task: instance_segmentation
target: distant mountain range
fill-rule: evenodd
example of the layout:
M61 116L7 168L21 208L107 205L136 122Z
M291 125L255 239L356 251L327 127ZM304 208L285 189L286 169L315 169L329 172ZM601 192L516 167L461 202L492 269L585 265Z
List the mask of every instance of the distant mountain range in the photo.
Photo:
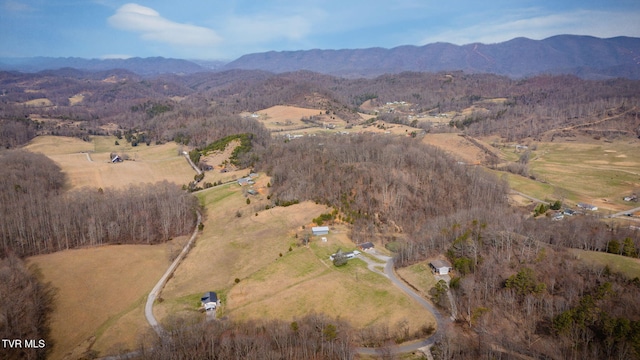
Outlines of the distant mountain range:
M26 72L35 72L48 69L69 68L91 71L100 71L118 68L128 70L141 75L153 75L165 73L188 74L207 71L217 71L237 69L260 70L278 73L304 70L346 77L372 77L387 73L397 73L406 71L431 72L460 70L471 73L492 73L517 78L531 76L543 73L556 74L570 74L589 79L600 79L621 77L640 80L640 38L620 37L604 39L589 36L559 35L542 40L519 38L496 44L485 44L477 43L460 46L448 43L435 43L422 46L402 46L390 49L379 48L332 50L273 51L245 55L229 63L196 61L160 58L138 58L105 60L73 58L46 58L0 59L0 70L10 70Z
M29 58L0 58L0 70L27 72L38 72L46 70L54 70L66 68L70 68L87 71L96 72L117 69L127 70L134 73L145 76L149 76L169 73L176 74L190 74L200 72L211 71L218 67L222 66L224 62L202 62L200 65L192 61L159 57L142 58L112 59L88 59L73 57L64 58L42 57L33 57Z

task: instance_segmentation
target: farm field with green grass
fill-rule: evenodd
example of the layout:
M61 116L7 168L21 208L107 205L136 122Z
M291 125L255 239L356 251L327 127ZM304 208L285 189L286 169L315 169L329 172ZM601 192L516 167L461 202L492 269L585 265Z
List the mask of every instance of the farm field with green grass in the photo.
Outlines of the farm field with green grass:
M622 274L629 279L640 278L640 259L628 257L621 255L613 254L601 252L580 250L578 249L570 249L569 251L586 264L598 268L608 267L611 272Z
M249 319L294 319L312 312L323 313L347 320L358 328L380 325L394 326L405 320L414 332L426 324L436 325L433 316L392 285L389 280L368 270L364 261L353 259L344 267L336 268L328 258L340 248L346 251L356 249L348 236L348 226L334 225L325 242L314 236L307 247L302 244L302 238L314 224L310 220L330 210L326 207L309 202L288 206L256 211L251 206L260 199L251 198L251 205L246 204L241 188L234 184L203 191L198 194L208 211L203 231L195 247L168 283L155 310L161 322L169 323L174 314L205 318L198 310L200 295L208 290L221 293L222 305L217 316L239 321Z
M565 141L536 143L535 150L531 151L529 170L536 180L504 172L495 172L496 176L505 177L512 189L543 200L563 200L567 206L572 207L581 202L592 204L600 208L599 213L616 212L631 208L636 204L623 201L623 197L640 190L640 143L629 139L622 139L609 142L594 140L586 137L575 141ZM510 147L501 150L505 158L513 158L514 149Z

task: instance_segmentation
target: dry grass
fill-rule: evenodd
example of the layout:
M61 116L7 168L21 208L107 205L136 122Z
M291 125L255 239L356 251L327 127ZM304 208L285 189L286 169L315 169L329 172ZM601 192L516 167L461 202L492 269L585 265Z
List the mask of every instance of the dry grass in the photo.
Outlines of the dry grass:
M300 120L304 117L316 116L320 117L320 121L338 126L346 125L346 122L338 117L332 116L336 118L331 120L331 116L327 115L322 111L317 109L311 109L289 106L278 105L256 112L259 117L257 119L265 125L270 131L281 131L294 130L310 126Z
M83 141L80 139L68 137L44 136L40 136L33 139L25 148L30 151L41 153L47 155L58 155L85 152L94 150L94 145L91 143Z
M27 106L30 107L44 107L53 106L53 104L50 99L44 98L38 98L40 99L35 99L24 102L22 104Z
M437 147L452 155L456 158L468 164L480 164L485 158L484 152L475 145L463 137L453 133L438 133L434 134L428 134L423 138L423 142Z
M236 184L199 193L209 210L204 230L195 247L170 280L162 295L163 300L156 308L156 313L162 321L166 322L170 314L194 315L199 305L198 298L203 292L211 290L220 292L223 304L219 314L236 320L265 318L290 320L312 312L321 312L346 319L359 328L383 323L392 326L405 319L415 331L425 323L435 323L431 315L412 301L385 278L369 271L363 261L352 259L346 267L336 268L329 262L328 256L339 248L351 251L356 246L349 240L347 227L334 226L326 243L313 237L309 247L298 246L300 240L294 236L310 232L311 219L330 210L324 206L306 202L288 207L280 207L259 211L256 217L253 205L246 205L241 189ZM243 214L238 219L235 209L240 209Z
M165 180L179 185L186 184L193 179L195 173L188 164L184 157L178 154L178 145L174 143L148 146L144 145L133 147L121 140L119 146L115 145L115 137L93 137L91 142L87 142L77 139L64 137L42 136L35 139L25 148L31 151L42 153L48 156L58 164L67 176L71 187L76 188L88 187L95 188L106 188L110 187L121 188L134 184L145 183L153 183ZM109 161L109 156L111 152L127 155L132 160L114 164Z
M437 281L430 268L429 265L430 260L426 260L404 268L397 269L397 274L403 279L417 289L422 296L426 298L430 298L429 292L435 285Z
M71 106L79 104L84 100L84 94L77 94L69 98L69 101Z
M619 255L600 252L580 250L578 249L569 249L570 252L585 263L593 266L602 267L608 266L612 272L619 273L630 279L640 278L640 259L632 258Z
M562 195L572 203L585 202L593 204L601 208L613 211L619 211L630 208L630 204L623 201L622 197L640 189L640 144L636 141L619 140L609 143L600 141L551 143L540 143L535 153L536 157L531 163L532 172L540 179L554 187L557 193Z
M169 251L172 243L152 246L138 245L124 245L68 250L46 255L35 256L28 259L28 264L37 266L45 282L50 282L57 290L51 322L52 336L55 343L51 359L60 359L73 350L82 352L87 349L75 349L79 346L86 346L92 342L87 339L95 337L94 349L104 354L105 350L116 348L133 348L137 345L138 335L149 329L144 316L144 303L146 296L169 265Z

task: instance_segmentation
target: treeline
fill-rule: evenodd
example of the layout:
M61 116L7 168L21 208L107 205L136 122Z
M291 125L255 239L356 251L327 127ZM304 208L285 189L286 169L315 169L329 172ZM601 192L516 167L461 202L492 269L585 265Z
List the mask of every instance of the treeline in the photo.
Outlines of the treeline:
M272 199L276 202L311 200L329 205L339 210L338 219L354 225L353 238L355 242L370 241L369 236L379 236L384 241L390 241L395 235L412 236L427 222L436 216L455 213L464 209L481 209L485 211L506 205L507 185L483 171L458 164L455 160L438 149L421 143L418 139L412 139L381 135L335 135L323 137L307 137L288 142L276 142L262 155L259 169L267 172L272 178Z
M197 359L260 359L331 359L342 360L355 358L355 352L351 344L351 328L343 321L312 314L291 323L280 321L260 322L250 321L239 323L224 321L214 321L189 324L179 321L175 322L163 337L154 337L154 341L140 350L139 358L156 360Z
M201 147L224 136L241 133L255 133L246 129L210 136L211 123L221 118L241 121L236 115L244 111L256 111L276 105L293 105L317 109L342 118L353 124L362 121L357 112L364 99L372 100L379 105L393 101L408 101L415 111L435 114L466 109L473 106L476 110L469 116L452 119L452 124L474 136L499 135L510 141L528 137L536 137L552 129L572 127L604 136L620 134L639 135L638 104L640 100L640 81L622 79L595 81L569 76L544 75L518 80L490 74L466 74L462 72L436 73L407 73L385 75L372 79L346 79L303 71L281 74L236 70L219 73L194 74L182 77L168 76L146 79L127 73L104 73L102 79L87 75L83 78L60 72L37 74L0 73L0 81L6 91L0 102L0 119L18 119L37 114L45 118L83 122L79 127L44 127L43 132L83 136L78 132L100 134L105 131L100 127L112 122L125 131L135 129L147 133L151 142L191 139L193 145ZM27 107L22 102L45 97L54 104L47 107ZM586 124L614 116L612 121L583 128ZM69 99L82 94L82 102L73 105ZM393 115L389 120L403 123ZM415 126L429 127L417 121Z
M23 341L28 340L34 340L36 348L31 348L19 347L12 348L4 345L0 353L0 359L46 359L48 352L53 346L50 336L50 330L48 324L48 319L52 310L54 291L49 285L43 284L39 281L33 271L27 268L24 262L13 253L5 257L0 257L0 338L11 340L19 339Z
M20 256L47 253L76 247L118 243L139 243L150 244L164 241L172 237L190 232L195 225L197 201L194 197L181 191L178 186L164 182L151 185L133 186L124 190L108 189L87 189L62 193L64 177L59 167L44 155L20 151L7 151L0 154L0 239L2 253L14 252Z
M538 358L562 358L585 359L617 358L634 359L640 358L640 304L635 300L640 294L640 280L627 278L604 266L586 262L566 249L574 248L592 251L610 251L612 244L626 244L628 254L637 254L640 247L640 234L625 227L608 225L594 217L586 216L571 218L558 223L547 218L533 218L526 212L511 208L493 207L490 212L479 208L459 211L453 214L436 216L423 223L422 228L402 243L396 261L397 266L405 266L445 253L455 270L450 284L456 311L456 326L447 330L445 338L435 347L436 359L511 358L517 354ZM439 296L445 289L433 289L434 301L446 311L453 312L447 296Z

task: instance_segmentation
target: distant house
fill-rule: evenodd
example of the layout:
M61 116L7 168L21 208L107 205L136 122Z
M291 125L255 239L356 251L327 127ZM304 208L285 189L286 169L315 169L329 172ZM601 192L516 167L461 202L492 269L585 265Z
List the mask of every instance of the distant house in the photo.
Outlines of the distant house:
M450 265L447 261L441 260L434 260L429 263L429 265L432 270L435 274L444 275L448 274L451 269L452 269L451 264Z
M553 215L552 220L557 221L562 220L564 218L564 214L562 213L557 213Z
M348 259L352 259L361 254L361 252L357 250L353 250L355 251L347 252L343 253L344 256ZM337 254L333 254L328 258L332 261L333 261L336 255Z
M247 193L251 195L257 195L258 193L257 191L253 189L249 189L248 191L247 189Z
M629 202L634 201L638 201L638 198L636 194L632 194L632 195L627 196L623 198L624 201Z
M112 157L111 162L114 163L122 162L123 161L121 157L118 155L116 155Z
M571 216L575 215L576 212L574 210L568 209L564 209L563 214L569 216Z
M598 210L598 207L590 204L582 203L578 203L577 206L578 207L585 210L595 211Z
M363 251L367 251L372 249L374 248L374 244L371 242L366 242L364 243L358 244L358 248Z
M249 177L244 177L237 180L237 183L242 186L250 185L254 184L254 181Z
M215 292L211 291L209 291L204 294L201 298L201 302L206 311L213 310L215 310L219 305L219 301Z
M314 236L327 235L329 232L329 227L327 226L320 226L316 227L312 227L312 233Z

